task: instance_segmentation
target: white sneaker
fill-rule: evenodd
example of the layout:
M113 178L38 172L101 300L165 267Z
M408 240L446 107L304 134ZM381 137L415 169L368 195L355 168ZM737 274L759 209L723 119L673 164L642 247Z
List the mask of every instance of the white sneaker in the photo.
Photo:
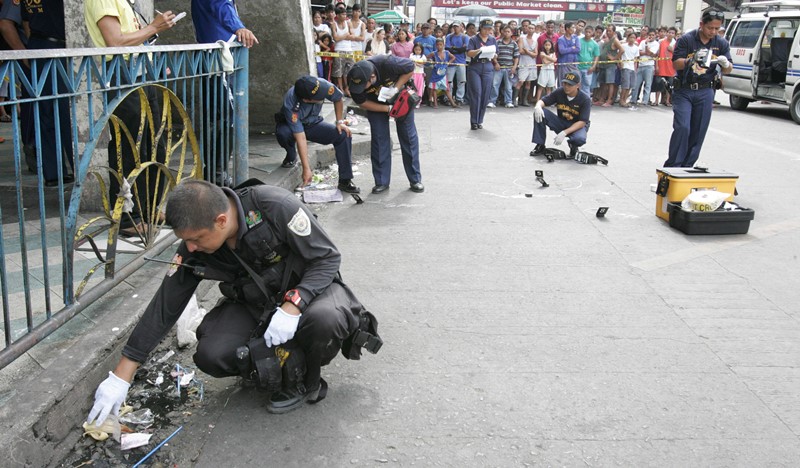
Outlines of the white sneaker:
M506 103L505 106L507 108L513 108L515 107L514 104L510 103Z
M495 104L490 102L490 103L487 104L487 108L495 108L496 106Z

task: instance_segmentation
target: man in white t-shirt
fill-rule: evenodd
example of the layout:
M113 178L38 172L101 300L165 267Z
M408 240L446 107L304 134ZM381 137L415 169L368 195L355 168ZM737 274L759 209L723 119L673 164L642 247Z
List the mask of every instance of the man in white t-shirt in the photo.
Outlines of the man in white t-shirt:
M519 106L530 106L529 101L533 100L538 72L536 65L536 61L538 53L538 35L528 19L522 21L521 34L518 40L518 44L520 56L519 62L518 75L519 80L516 86L519 90Z
M639 64L636 75L637 76L636 83L633 89L631 104L637 105L640 87L642 88L642 103L646 105L651 104L650 97L651 87L655 69L655 63L654 58L657 58L659 53L659 44L655 37L655 30L650 30L647 34L646 39L642 40L639 47Z
M367 27L361 19L361 6L358 4L354 4L352 8L352 16L349 23L351 34L351 49L354 51L359 51L363 52L366 46L366 31ZM347 76L347 69L343 76Z

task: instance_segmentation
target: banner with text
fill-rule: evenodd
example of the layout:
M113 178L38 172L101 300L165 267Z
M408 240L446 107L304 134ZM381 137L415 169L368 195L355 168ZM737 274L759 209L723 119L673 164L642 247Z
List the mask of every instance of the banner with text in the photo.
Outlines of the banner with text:
M482 5L497 10L507 9L522 10L563 11L582 11L603 13L615 11L625 6L633 6L644 7L640 4L600 3L544 1L516 0L431 0L434 7L457 8L470 5Z

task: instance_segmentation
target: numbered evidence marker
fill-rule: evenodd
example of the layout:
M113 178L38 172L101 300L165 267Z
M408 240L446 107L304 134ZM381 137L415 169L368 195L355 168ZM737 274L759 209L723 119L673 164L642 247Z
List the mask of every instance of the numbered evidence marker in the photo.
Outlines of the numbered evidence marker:
M605 214L608 212L609 208L610 207L599 207L596 213L596 217L601 218L605 217Z
M541 170L536 170L535 173L536 179L542 186L543 187L549 187L549 184L544 180L543 175L543 171Z
M351 194L352 197L356 203L357 204L362 204L364 203L360 196L356 194L352 193Z

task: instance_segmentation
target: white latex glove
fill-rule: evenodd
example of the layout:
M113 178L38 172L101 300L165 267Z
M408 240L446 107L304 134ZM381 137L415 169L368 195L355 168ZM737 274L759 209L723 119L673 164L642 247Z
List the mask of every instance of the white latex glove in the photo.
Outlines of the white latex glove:
M727 58L726 56L722 55L717 57L717 64L722 68L726 68L730 67L730 62Z
M535 105L533 113L534 119L536 123L540 123L542 122L544 118L544 114L543 109L541 106Z
M561 144L565 139L567 135L565 131L562 131L556 135L555 140L554 138L554 143L556 146L561 145Z
M291 340L296 332L301 314L295 316L287 313L278 307L270 322L269 326L264 334L264 337L267 347L277 346Z
M120 407L124 400L131 384L116 376L113 372L109 371L109 376L98 387L95 394L95 401L87 419L87 423L91 423L94 419L96 426L100 426L111 412L118 416Z

